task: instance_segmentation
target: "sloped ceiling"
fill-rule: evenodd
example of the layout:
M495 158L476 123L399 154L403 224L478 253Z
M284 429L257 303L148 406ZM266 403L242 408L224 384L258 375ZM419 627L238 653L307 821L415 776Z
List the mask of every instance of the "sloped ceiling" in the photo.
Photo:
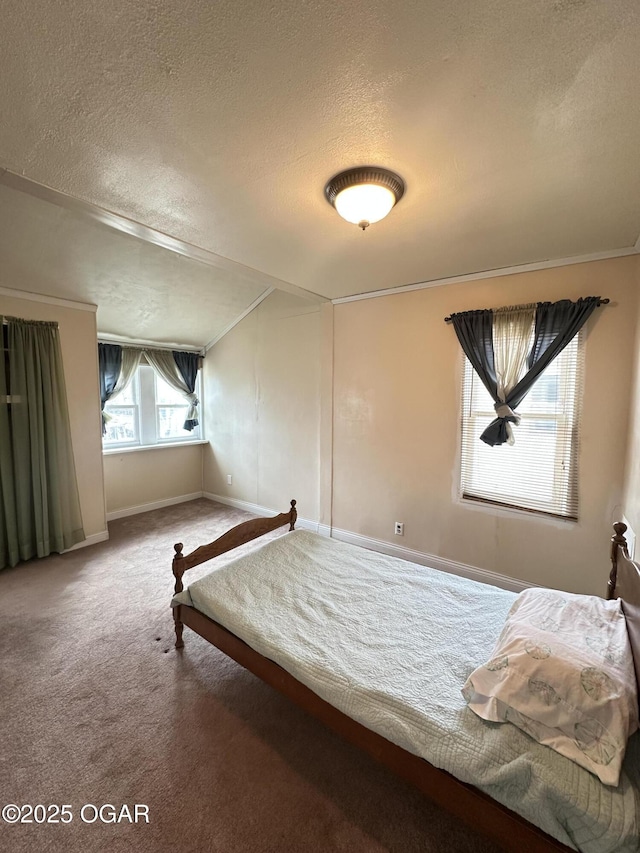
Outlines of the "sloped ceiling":
M331 298L502 267L632 247L640 231L640 4L635 0L438 0L330 0L320 3L303 0L183 0L179 3L119 0L59 0L34 7L6 0L0 30L0 116L0 167L127 217L247 267ZM388 218L363 232L341 220L323 198L324 183L338 170L367 162L396 170L406 180L407 194ZM189 293L189 283L174 284L170 275L163 287ZM108 250L99 260L110 266L119 252ZM96 301L104 293L96 264Z
M0 184L0 286L96 304L99 332L163 343L201 347L217 337L250 305L266 292L266 286L239 273L221 272L207 265L95 222L82 213L77 213Z
M200 347L219 336L245 309L266 291L263 285L226 273L223 282L211 267L92 221L82 214L77 214L13 189L0 186L0 257L2 261L2 282L19 290L29 290L79 302L89 302L98 306L100 332L135 338Z

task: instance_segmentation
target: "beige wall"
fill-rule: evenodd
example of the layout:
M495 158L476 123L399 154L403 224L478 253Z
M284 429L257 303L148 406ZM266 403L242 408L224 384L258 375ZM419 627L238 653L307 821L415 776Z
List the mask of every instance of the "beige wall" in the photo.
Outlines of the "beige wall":
M104 532L106 528L102 460L100 407L98 377L96 317L95 312L7 296L0 293L0 314L35 320L58 321L59 327L70 418L72 439L84 531L87 537Z
M341 529L531 582L594 594L602 594L607 575L610 526L625 511L636 529L640 529L640 373L635 408L630 412L629 391L634 373L636 327L640 325L640 258L628 257L464 283L318 308L286 294L274 293L218 343L205 358L206 430L211 446L204 448L204 491L277 509L285 506L290 496L298 498L301 515ZM540 300L574 299L588 294L608 296L612 303L597 310L589 322L586 339L584 392L579 460L580 520L576 523L463 502L458 498L460 389L462 354L453 330L442 318L454 311ZM395 520L406 523L403 539L392 534ZM625 489L627 455L631 464ZM633 445L627 444L632 422Z
M632 375L634 340L637 318L637 258L630 257L482 280L335 305L334 316L333 526L532 582L588 593L602 593L608 573L608 540L611 522L620 515L628 428L628 394ZM580 455L580 522L551 521L531 514L502 511L461 502L458 496L461 353L454 331L442 319L453 311L599 294L611 298L613 304L599 309L589 322L585 356L585 382ZM393 536L395 520L405 522L405 537Z
M625 489L623 505L626 517L630 524L635 534L640 533L640 299L636 330L633 383L631 390L631 404L627 464L626 468ZM640 256L636 261L636 288L640 293Z
M154 448L104 455L104 470L107 512L110 513L202 492L202 452L204 445L198 444L190 446Z
M301 517L315 520L319 518L321 338L322 319L320 306L290 294L275 291L207 353L204 363L204 383L206 395L205 420L206 436L209 442L204 451L204 491L276 509L285 509L293 496L297 499ZM227 485L227 474L232 475L233 485Z

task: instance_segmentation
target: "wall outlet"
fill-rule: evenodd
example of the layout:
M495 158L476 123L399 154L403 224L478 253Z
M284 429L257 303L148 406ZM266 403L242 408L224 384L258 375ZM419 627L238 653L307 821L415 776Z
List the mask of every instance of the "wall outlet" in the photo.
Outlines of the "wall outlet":
M404 523L402 522L395 522L395 526L394 531L396 535L404 536Z
M227 483L228 485L232 485L232 476L233 475L229 474L227 476Z

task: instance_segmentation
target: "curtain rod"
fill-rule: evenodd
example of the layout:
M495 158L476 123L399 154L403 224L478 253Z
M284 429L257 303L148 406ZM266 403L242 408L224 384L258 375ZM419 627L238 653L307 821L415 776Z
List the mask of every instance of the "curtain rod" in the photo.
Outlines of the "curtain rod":
M202 358L205 358L201 349L191 348L183 346L174 346L166 344L151 344L131 343L121 340L105 338L98 334L98 343L113 344L127 348L136 349L144 352L146 350L161 350L187 352L191 352Z
M602 298L598 300L597 305L598 306L611 303L609 298ZM443 319L447 323L452 323L452 316L448 316ZM496 311L503 310L501 309L491 309ZM539 302L538 305L545 304L540 302ZM514 306L515 309L520 306Z
M32 320L25 318L16 318L10 317L11 320L16 320L20 322L31 324L36 324L54 326L59 329L59 325L58 321L36 320ZM3 316L1 326L9 326L9 321L5 318Z

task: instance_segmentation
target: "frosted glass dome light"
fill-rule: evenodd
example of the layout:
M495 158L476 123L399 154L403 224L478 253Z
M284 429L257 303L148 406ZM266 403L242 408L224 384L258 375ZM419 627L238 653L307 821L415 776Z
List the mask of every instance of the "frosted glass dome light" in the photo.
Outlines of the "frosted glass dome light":
M388 188L374 184L362 184L345 189L338 194L335 200L334 205L338 213L347 221L362 227L380 220L386 216L395 204L395 196Z
M398 175L387 170L375 167L360 167L342 172L333 177L325 186L325 196L345 220L357 225L364 230L372 223L379 221L385 217L404 194L404 183Z

